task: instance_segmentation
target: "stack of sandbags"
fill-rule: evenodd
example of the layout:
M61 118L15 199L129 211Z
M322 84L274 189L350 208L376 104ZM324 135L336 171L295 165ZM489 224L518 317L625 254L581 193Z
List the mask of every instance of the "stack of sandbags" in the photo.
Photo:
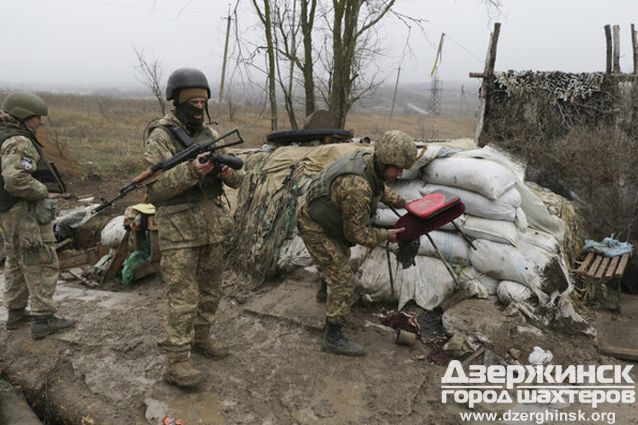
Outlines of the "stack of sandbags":
M438 190L444 190L460 197L466 208L465 214L454 221L472 241L476 249L472 248L450 224L430 234L443 256L461 276L463 282L469 282L482 288L480 292L492 295L496 294L503 303L526 300L535 297L543 304L556 284L545 287L545 269L554 261L561 262L558 252L559 242L562 237L562 222L550 214L543 204L523 183L524 167L491 147L451 154L448 150L440 157L429 158L416 164L422 168L417 172L410 170L407 174L413 179L403 179L389 186L409 201ZM394 267L396 294L400 308L407 300L404 293L413 293L416 303L427 309L443 301L439 296L451 294L455 289L454 282L447 273L427 237L422 236L417 258L417 268L423 266L421 257L432 258L434 263L429 260L428 267L446 272L442 275L427 272L417 274L409 269L403 270ZM365 277L384 275L389 283L388 261L366 261L363 266L361 283L365 290L368 283ZM375 224L385 227L392 227L399 218L394 212L381 205L374 218ZM404 275L417 280L406 284ZM374 293L377 297L381 293L376 283ZM427 291L420 291L418 287L427 287ZM440 288L434 294L432 287ZM399 214L404 214L406 210L398 210ZM404 290L403 284L410 287Z

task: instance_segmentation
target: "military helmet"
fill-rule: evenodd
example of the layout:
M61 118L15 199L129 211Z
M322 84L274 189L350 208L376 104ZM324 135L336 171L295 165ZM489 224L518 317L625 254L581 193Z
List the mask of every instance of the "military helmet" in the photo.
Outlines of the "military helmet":
M415 161L417 156L417 148L414 139L406 133L396 130L385 132L380 140L376 141L374 149L377 160L383 165L392 165L403 169L407 169L411 168Z
M4 100L1 107L4 111L20 120L23 120L35 115L42 116L48 115L48 108L44 100L38 96L30 92L24 91L16 91L9 94Z
M208 98L210 98L210 88L206 76L200 70L193 68L181 68L176 70L169 76L166 89L166 96L167 100L176 100L180 90L190 88L200 88L206 90Z

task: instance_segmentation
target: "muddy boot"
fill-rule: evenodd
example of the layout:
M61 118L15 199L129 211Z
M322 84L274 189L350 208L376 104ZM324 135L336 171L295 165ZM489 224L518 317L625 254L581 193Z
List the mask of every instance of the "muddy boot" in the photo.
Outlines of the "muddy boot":
M167 352L168 363L168 367L163 377L165 382L174 385L182 387L194 387L198 385L203 381L204 377L203 373L192 366L188 351L181 351L177 352Z
M342 329L343 325L327 323L326 326L326 330L322 345L322 351L349 356L357 357L365 355L365 352L362 347L346 338L342 333Z
M20 309L10 309L8 313L8 318L6 324L6 330L17 330L20 326L29 322L32 320L32 316L27 312L25 308Z
M227 357L229 355L229 351L223 346L214 344L210 336L210 326L206 325L195 325L195 333L192 351L202 355L207 358L215 360L220 360Z
M316 300L318 303L325 304L327 301L327 284L325 280L326 279L321 278L321 282L316 294Z
M75 326L76 321L59 318L53 315L46 316L35 316L33 319L31 329L31 335L33 339L40 339L55 333Z

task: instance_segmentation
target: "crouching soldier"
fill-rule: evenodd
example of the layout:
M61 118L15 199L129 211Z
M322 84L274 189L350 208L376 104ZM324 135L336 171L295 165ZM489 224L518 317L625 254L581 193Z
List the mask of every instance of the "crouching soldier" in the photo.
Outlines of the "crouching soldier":
M162 174L146 188L150 199L155 206L161 257L160 264L162 275L167 286L168 310L165 324L166 338L160 345L167 354L168 366L164 378L167 383L185 387L197 386L204 379L203 373L192 366L190 358L191 351L214 360L222 359L230 354L225 348L212 342L210 335L211 326L222 294L223 248L222 244L231 227L229 212L223 203L224 184L236 189L241 183L244 174L225 166L218 170L212 162L199 162L203 154L191 162L184 162ZM218 137L217 131L203 122L211 92L205 75L197 69L183 68L173 72L167 81L166 97L174 103L175 109L151 126L146 143L145 159L150 165L166 160L187 147L183 141L174 135L172 129L179 127L186 131L194 143L202 143ZM227 154L222 148L218 153Z
M372 248L387 240L394 242L402 229L391 229L373 228L371 219L375 212L379 201L396 208L403 207L406 201L384 185L384 181L393 181L402 175L403 170L411 167L416 159L417 151L415 142L410 136L399 131L389 131L375 145L374 152L358 151L341 158L326 168L312 181L298 210L297 223L299 233L327 285L327 300L326 329L322 345L323 351L352 356L361 356L366 353L359 345L348 340L342 333L342 328L354 300L355 278L349 265L350 247L359 244Z
M55 317L56 309L53 298L59 273L59 266L55 245L52 222L55 217L55 201L49 198L49 191L42 178L55 171L45 157L35 134L36 130L44 124L44 118L48 113L47 105L41 98L32 93L21 91L9 94L4 100L0 112L0 153L1 161L0 196L0 222L4 238L5 256L5 287L4 302L9 311L6 328L13 331L22 324L31 320L31 335L35 340L75 325L74 321ZM29 298L31 308L29 313L26 309Z

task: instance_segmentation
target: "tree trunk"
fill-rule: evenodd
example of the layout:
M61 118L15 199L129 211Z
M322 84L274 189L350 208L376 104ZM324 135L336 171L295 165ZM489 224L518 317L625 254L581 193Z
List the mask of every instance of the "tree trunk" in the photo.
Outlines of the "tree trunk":
M264 5L263 22L265 27L265 31L267 46L268 70L268 89L271 113L271 130L277 130L278 126L277 117L276 81L276 73L274 47L272 31L271 8L270 0L264 0Z
M305 96L305 111L306 117L315 111L315 89L314 80L313 61L312 38L312 30L314 26L314 22L317 0L301 0L301 26L303 38L304 54L303 76ZM310 11L308 8L310 3Z

